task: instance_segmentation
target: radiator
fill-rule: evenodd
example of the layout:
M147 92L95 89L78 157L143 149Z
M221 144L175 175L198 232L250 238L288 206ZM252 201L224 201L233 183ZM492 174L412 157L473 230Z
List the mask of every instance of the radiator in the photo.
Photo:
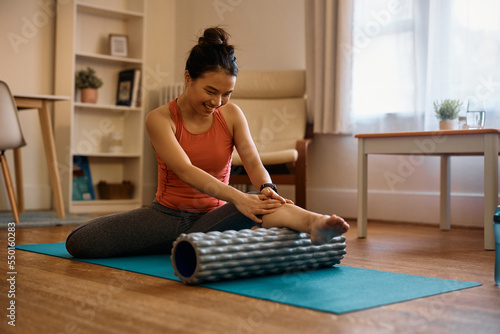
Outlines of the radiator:
M166 85L162 87L161 86L159 97L159 104L160 106L167 103L172 100L180 96L184 90L185 86L184 87L184 83L175 83L177 84Z

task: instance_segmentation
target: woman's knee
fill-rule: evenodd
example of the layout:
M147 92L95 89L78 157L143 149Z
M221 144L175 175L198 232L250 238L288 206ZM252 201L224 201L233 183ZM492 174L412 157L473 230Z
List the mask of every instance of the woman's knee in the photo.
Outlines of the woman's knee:
M84 225L77 228L70 233L67 238L65 243L66 249L71 256L75 257L82 257L81 246L85 244L80 236L79 237L81 230L87 225Z

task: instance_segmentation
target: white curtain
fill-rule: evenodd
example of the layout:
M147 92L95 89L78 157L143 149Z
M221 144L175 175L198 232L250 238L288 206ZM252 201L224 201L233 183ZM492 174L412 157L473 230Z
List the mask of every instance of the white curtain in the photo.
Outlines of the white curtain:
M476 97L484 102L486 109L486 127L500 128L500 0L306 0L306 61L309 121L314 123L314 133L382 132L436 130L439 125L434 113L433 103L437 100L458 99L463 102L461 116L465 115L468 97Z
M463 103L462 114L465 115L467 99L472 96L482 99L487 108L486 127L498 127L500 77L500 2L496 0L441 0L437 1L421 0L354 0L353 33L353 96L352 111L355 132L380 132L426 130L438 129L438 122L434 114L433 101L447 99L460 99Z
M425 37L422 33L426 13L425 8L428 4L428 0L418 0L418 5L412 1L362 0L354 0L353 39L353 106L354 132L387 132L416 130L422 128L425 114L422 99L425 95L426 68L422 60L426 53Z
M346 52L352 44L352 26L353 0L305 0L306 31L306 72L308 121L314 124L313 133L347 133L351 131L351 104L352 74L352 53Z
M431 2L429 8L429 23L427 65L427 75L425 103L426 108L425 129L436 129L437 123L432 106L433 100L440 100L448 98L459 99L463 102L461 115L465 116L467 100L472 97L479 99L484 103L486 110L486 116L485 127L500 128L500 0L443 0Z

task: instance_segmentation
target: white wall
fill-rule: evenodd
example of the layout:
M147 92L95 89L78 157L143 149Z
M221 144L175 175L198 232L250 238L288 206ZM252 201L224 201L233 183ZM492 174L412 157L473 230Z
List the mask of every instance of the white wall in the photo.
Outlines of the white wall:
M54 82L55 15L54 0L30 0L12 1L0 0L0 30L5 38L0 39L0 63L0 80L6 81L13 93L38 94L52 94ZM146 95L144 100L146 110L150 110L158 106L158 89L163 85L174 81L172 75L175 34L175 0L147 0L146 53L146 69L145 73ZM37 112L36 110L23 110L19 115L27 146L22 149L25 209L51 209L51 191ZM146 135L145 143L144 202L149 203L154 197L156 186L156 163ZM0 210L11 210L6 192L3 177L0 177ZM13 178L14 171L12 151L6 153Z
M38 94L53 94L54 44L54 10L49 0L39 1L0 1L0 29L4 38L0 39L0 64L0 79L6 82L13 93ZM23 110L19 115L27 146L22 149L24 191L26 209L49 208L51 204L50 187L37 110ZM7 197L3 177L0 181L0 210L11 210ZM14 174L12 152L10 149L6 154L13 178Z
M196 37L208 26L221 25L231 33L233 42L237 47L236 54L240 68L265 70L270 69L290 69L305 68L305 34L304 0L241 1L227 0L217 1L187 0L177 2L175 79L181 81L187 52L196 42ZM375 219L438 224L439 218L439 157L426 157L416 165L406 157L372 156L370 160L368 217ZM352 136L316 135L309 151L308 196L308 209L327 214L336 213L346 217L355 218L357 214L357 142ZM483 163L481 157L453 157L451 161L452 197L452 225L483 226ZM404 176L403 181L392 184L385 178L391 173ZM293 189L285 188L285 196L293 197Z
M290 69L300 69L305 68L305 54L304 7L303 0L225 0L217 1L195 0L177 1L176 22L176 68L175 73L177 81L182 81L186 58L190 49L197 43L197 39L207 27L220 25L230 33L231 37L230 41L236 48L236 55L239 67L243 69L273 70Z
M145 106L146 115L149 110L155 109L159 104L159 89L164 85L174 83L174 73L175 45L176 35L175 14L176 0L147 0L146 28L146 69L144 77L146 95ZM145 131L144 148L144 166L143 189L143 203L146 205L152 202L155 196L157 183L157 168L156 159L153 151L149 143L149 138Z
M194 0L177 1L176 18L183 18L176 21L176 47L175 74L176 82L182 82L187 57L190 50L197 42L198 37L203 34L204 29L214 26L221 26L231 35L230 43L235 46L236 58L240 69L253 70L272 70L305 69L305 36L304 5L303 0L274 0L270 1L262 0L228 0L216 1ZM280 186L280 193L289 198L294 196L293 186Z
M368 218L392 221L413 222L439 224L439 184L440 162L439 157L425 156L369 156L368 184L369 188ZM345 217L355 218L357 214L357 140L351 136L317 135L309 151L308 205L311 210L326 213L333 212ZM483 226L483 170L484 166L482 157L451 157L451 221L452 225Z
M187 54L204 28L215 25L221 25L229 31L236 46L237 57L240 68L251 69L296 69L305 68L304 0L221 0L217 1L195 0L148 0L147 21L147 48L146 59L148 87L146 97L146 111L157 107L158 88L164 84L181 81ZM391 188L384 175L404 171L404 157L370 156L369 187L369 218L430 223L438 223L439 159L427 156L422 164L405 174L404 181L396 184ZM308 184L309 208L322 213L335 213L347 217L356 217L356 185L357 141L351 136L317 135L310 147ZM1 50L0 59L5 66L0 67L0 78L8 81L14 91L43 94L52 92L53 73L53 20L41 26L16 53L5 38L0 41ZM481 157L453 157L452 162L452 224L475 226L482 226L483 163ZM34 194L50 192L43 153L39 139L37 114L27 111L22 116L23 128L29 128L28 146L22 152L28 162L28 155L38 155L33 160L38 162L24 165L25 186ZM2 31L22 34L23 22L34 18L42 9L37 1L0 1L0 26ZM144 184L145 204L153 199L156 183L156 167L154 158L146 137L146 148ZM48 207L47 196L38 195L28 204L42 208ZM0 191L0 209L9 209L2 183ZM280 187L288 197L292 197L293 189Z

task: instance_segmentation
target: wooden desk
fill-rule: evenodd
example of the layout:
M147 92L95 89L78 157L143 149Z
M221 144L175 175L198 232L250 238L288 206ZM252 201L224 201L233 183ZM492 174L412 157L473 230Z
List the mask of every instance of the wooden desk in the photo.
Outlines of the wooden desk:
M56 101L69 100L69 97L65 96L41 95L33 95L13 94L18 110L25 109L38 109L43 140L50 180L54 203L58 218L65 218L65 212L62 194L60 178L58 168L52 124L51 115L48 107L48 103ZM24 195L21 168L21 158L20 149L15 149L14 154L16 177L16 186L18 193L18 204L20 213L24 211Z
M484 155L484 248L490 250L495 249L495 245L492 221L498 202L498 157L500 145L500 130L494 129L479 129L477 130L462 130L438 131L361 134L355 136L358 140L358 237L363 238L367 236L367 182L368 154L413 155L436 155L441 157L440 190L440 228L444 230L450 229L450 156L459 155Z

